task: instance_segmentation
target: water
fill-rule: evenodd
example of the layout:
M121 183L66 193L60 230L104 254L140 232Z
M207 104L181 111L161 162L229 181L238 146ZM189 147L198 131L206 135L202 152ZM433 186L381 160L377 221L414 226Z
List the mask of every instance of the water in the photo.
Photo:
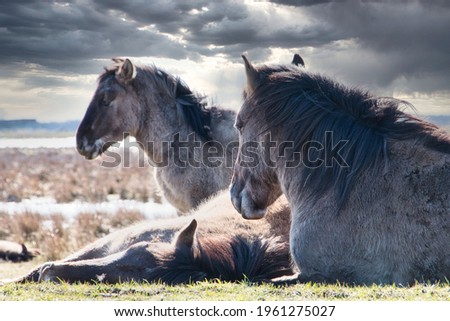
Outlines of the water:
M0 149L3 148L75 148L76 144L75 137L59 137L57 138L0 138Z
M114 214L120 211L136 211L144 215L147 219L168 218L177 216L176 211L172 206L167 203L156 203L152 201L146 202L141 202L133 200L114 200L97 203L92 203L76 201L68 203L57 203L54 199L45 197L38 197L40 198L25 199L20 202L0 202L0 212L6 213L11 215L29 212L36 213L42 215L61 214L70 221L81 213L91 213L100 212L110 214Z

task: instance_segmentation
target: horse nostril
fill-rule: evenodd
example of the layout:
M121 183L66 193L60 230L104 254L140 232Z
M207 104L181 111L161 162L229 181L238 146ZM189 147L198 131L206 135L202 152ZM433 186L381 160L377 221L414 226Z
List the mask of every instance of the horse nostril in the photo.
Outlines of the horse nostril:
M241 208L241 199L237 197L232 197L231 200L234 207L238 213L241 213L242 209Z
M78 143L77 146L77 151L81 154L83 155L84 151L83 145L80 143Z
M77 142L76 143L78 151L81 152L85 151L87 145L87 141L86 137L81 137L83 138L77 138Z
M235 184L233 184L230 189L230 193L231 201L235 209L240 213L241 213L241 198L239 197L239 193L236 193L236 189Z

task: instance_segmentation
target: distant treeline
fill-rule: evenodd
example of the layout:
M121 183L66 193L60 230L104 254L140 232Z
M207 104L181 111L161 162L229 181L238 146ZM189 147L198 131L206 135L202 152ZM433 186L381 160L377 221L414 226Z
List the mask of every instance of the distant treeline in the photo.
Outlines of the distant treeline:
M78 126L80 121L77 120L61 122L39 122L34 119L17 119L15 120L0 120L0 131L19 131L23 130L30 131L38 131L61 132L75 132ZM441 126L450 126L450 115L427 115L426 119L435 124Z

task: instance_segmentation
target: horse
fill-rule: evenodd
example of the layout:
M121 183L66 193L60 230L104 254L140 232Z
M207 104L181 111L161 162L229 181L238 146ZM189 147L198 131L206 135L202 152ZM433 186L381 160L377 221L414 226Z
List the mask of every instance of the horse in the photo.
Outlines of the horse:
M99 76L98 86L77 131L77 151L88 159L93 159L103 153L114 143L120 141L129 135L133 136L146 153L150 162L155 168L155 177L166 199L181 212L185 213L194 208L211 195L227 187L231 179L233 159L231 148L221 150L221 165L216 162L212 165L202 158L202 150L219 146L232 146L237 140L237 133L233 127L235 115L234 111L220 108L215 106L207 108L203 97L192 92L188 86L180 79L155 66L136 66L128 59L112 59L117 64L107 69ZM174 144L184 144L185 148L176 148Z
M39 254L39 250L35 249L29 249L22 243L18 243L4 240L0 240L0 260L15 262L22 262L31 260Z
M146 153L154 168L156 180L165 198L182 214L194 209L203 201L219 191L227 188L230 182L238 144L238 135L234 127L235 111L206 105L205 98L195 93L180 79L155 66L136 66L128 59L113 59L115 65L106 69L99 77L96 91L77 130L76 139L78 152L87 159L93 159L105 152L111 145L129 135L135 137L138 144ZM294 57L293 63L299 60Z
M58 261L41 264L25 275L9 280L3 280L3 283L17 283L64 280L68 282L84 281L89 282L96 282L100 281L112 283L129 280L154 282L161 281L171 284L203 279L242 280L245 275L255 281L268 280L273 277L292 274L287 236L290 217L290 211L285 199L281 198L270 207L270 212L265 219L258 221L249 221L242 219L235 210L225 190L203 202L198 209L189 215L141 222L114 232L87 245L78 251ZM190 241L194 237L195 241L189 247L184 236L189 235ZM161 271L168 271L163 276Z
M266 214L267 208L279 195L284 194L291 208L290 251L299 275L279 282L341 282L349 284L396 284L407 286L419 282L447 282L450 277L450 136L443 129L404 111L408 103L392 98L377 97L360 89L347 87L325 76L282 65L266 66L254 66L243 56L247 80L243 104L237 116L235 125L239 132L241 142L230 189L230 196L237 211L246 219L260 219Z
M208 280L218 280L232 282L243 281L262 282L291 273L288 247L285 242L281 242L276 238L264 238L260 236L246 237L242 235L227 234L203 236L196 233L197 222L194 218L189 225L182 229L171 243L164 242L158 243L142 241L134 244L123 251L100 258L80 261L48 264L43 267L40 273L40 281L65 282L117 283L122 282L162 282L169 285L182 284Z

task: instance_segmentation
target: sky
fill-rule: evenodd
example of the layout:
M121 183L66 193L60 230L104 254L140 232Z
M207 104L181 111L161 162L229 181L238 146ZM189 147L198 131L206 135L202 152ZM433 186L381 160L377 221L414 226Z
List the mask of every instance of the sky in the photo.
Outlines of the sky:
M362 88L380 96L392 96L410 101L421 115L450 115L450 1L331 1L321 0L225 1L115 0L89 0L55 1L16 0L0 2L0 119L35 118L42 122L81 120L95 90L97 77L111 62L111 57L127 57L137 64L153 64L182 78L192 90L208 96L211 103L236 110L240 108L245 77L241 56L244 52L253 63L289 64L295 52L303 57L308 71L321 73L347 85Z

